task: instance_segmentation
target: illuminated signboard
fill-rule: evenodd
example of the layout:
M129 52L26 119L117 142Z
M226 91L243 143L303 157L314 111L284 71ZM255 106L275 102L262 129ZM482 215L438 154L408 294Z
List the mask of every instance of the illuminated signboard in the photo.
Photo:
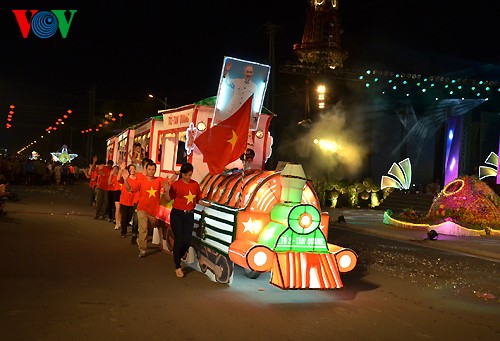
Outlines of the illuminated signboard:
M254 95L252 103L250 126L250 130L256 130L258 125L259 115L262 108L265 93L267 86L271 66L229 57L225 57L219 84L213 122L216 124L226 119L236 112L251 95Z

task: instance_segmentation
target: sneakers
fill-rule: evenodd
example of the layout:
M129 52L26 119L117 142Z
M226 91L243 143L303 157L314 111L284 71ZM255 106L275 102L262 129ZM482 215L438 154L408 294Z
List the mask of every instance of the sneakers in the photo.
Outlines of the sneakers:
M119 224L116 224L114 228L114 230L119 230L120 228Z
M147 257L146 256L146 251L141 250L139 253L138 257L141 258Z
M121 234L122 239L123 238L126 238L127 235L125 234Z
M182 269L183 268L177 268L175 271L176 276L179 278L183 278L184 277L184 273Z
M131 242L132 245L135 245L137 241L137 235L132 235Z

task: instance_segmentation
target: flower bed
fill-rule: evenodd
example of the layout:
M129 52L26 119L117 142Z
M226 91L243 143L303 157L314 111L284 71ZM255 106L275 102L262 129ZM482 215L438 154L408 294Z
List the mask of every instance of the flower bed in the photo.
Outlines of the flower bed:
M500 235L500 199L492 189L485 183L473 176L467 176L458 178L446 185L436 198L430 208L429 212L425 213L418 212L414 210L406 210L400 213L394 213L388 210L384 215L384 223L396 226L412 227L416 226L425 227L429 230L433 229L442 234L462 236L476 236L488 234L495 235Z

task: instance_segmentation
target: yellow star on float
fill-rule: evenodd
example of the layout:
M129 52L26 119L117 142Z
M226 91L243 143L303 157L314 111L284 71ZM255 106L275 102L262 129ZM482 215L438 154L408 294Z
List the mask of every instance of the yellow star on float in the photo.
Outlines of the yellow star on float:
M229 142L231 144L232 148L233 151L236 141L237 143L238 136L234 130L232 130L232 138L226 141Z
M184 196L187 200L187 204L191 203L189 202L194 203L194 197L195 199L196 195L192 194L190 190L189 193L189 194L185 196Z
M152 187L152 185L149 191L148 189L147 191L149 194L149 198L157 196L156 195L157 190L154 190Z

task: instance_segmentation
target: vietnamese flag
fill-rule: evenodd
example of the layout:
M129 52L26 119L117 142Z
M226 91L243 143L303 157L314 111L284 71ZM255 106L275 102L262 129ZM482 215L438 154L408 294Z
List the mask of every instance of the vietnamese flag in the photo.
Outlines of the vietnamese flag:
M253 94L246 101L236 112L225 120L208 129L195 139L195 143L203 155L203 161L207 163L211 175L221 173L224 169L226 165L236 160L245 152L247 145L248 131L249 129Z

